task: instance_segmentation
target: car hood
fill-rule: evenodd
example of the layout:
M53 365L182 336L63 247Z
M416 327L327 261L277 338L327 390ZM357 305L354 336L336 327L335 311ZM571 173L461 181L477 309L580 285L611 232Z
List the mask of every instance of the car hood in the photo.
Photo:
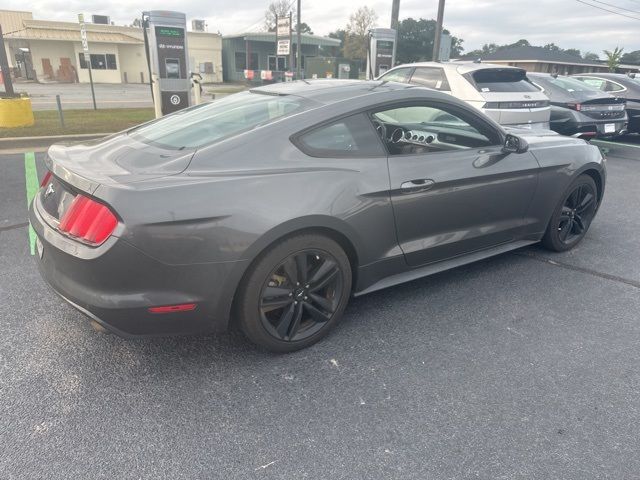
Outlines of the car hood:
M123 132L98 140L79 143L66 143L56 144L50 147L45 161L47 168L64 181L90 193L94 191L101 184L112 185L116 184L123 185L181 173L187 168L196 149L172 150L144 143L133 139Z

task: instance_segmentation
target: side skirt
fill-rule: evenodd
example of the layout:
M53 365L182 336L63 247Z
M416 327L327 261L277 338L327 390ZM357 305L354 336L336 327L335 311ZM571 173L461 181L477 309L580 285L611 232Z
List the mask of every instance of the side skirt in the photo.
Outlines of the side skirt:
M538 243L539 240L521 240L474 252L420 267L396 274L383 278L360 292L355 292L353 296L358 297L372 292L434 274L481 260L527 246L533 244Z

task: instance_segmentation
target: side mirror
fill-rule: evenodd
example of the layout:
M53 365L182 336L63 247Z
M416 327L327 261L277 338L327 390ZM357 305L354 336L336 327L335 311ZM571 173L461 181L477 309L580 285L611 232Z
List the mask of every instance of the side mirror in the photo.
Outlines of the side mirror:
M528 143L522 138L512 134L507 133L505 140L502 150L505 153L524 153L528 151Z

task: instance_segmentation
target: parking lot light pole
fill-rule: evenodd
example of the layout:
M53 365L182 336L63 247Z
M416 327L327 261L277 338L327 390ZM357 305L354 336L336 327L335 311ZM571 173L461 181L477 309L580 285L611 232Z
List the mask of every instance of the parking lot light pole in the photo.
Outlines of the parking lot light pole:
M439 61L439 53L442 33L443 27L443 19L445 3L445 0L439 0L436 26L434 40L432 56L432 61Z

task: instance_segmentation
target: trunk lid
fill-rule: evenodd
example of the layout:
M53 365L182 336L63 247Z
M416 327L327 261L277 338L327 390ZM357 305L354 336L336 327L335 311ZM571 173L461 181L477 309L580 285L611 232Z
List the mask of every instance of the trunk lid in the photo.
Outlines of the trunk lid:
M45 162L48 169L63 182L92 195L100 184L109 185L124 185L160 177L179 174L187 168L196 149L168 149L135 140L125 133L120 133L99 140L81 143L57 144L50 147Z

